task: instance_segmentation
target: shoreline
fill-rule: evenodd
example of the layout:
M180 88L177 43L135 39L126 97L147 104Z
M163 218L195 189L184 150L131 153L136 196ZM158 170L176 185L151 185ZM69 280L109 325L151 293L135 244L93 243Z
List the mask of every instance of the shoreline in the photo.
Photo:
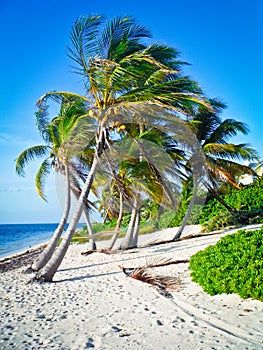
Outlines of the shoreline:
M0 257L0 263L5 262L7 260L9 260L15 258L20 258L18 257L33 253L35 251L41 248L43 248L47 245L49 241L44 241L46 242L40 243L38 244L31 247L31 245L29 248L21 250L6 256L2 257Z
M1 273L13 270L18 269L24 266L30 266L37 257L45 248L47 244L42 244L34 247L28 250L25 250L19 253L0 259L0 273Z
M145 247L148 243L151 244L160 243L163 241L169 240L179 227L171 227L173 228L168 228L154 231L154 232L139 235L139 244L138 248ZM251 230L256 230L262 228L263 224L250 224L252 225L247 225L240 227L231 227L216 231L204 232L203 231L204 235L225 233L226 234L230 233L235 232L242 229ZM43 246L45 246L50 242L47 240L42 242L24 249L15 252L0 258L0 263L5 260L13 258L18 257L27 253L35 250ZM189 235L201 234L201 225L187 225L185 228L183 233L181 237L185 237ZM110 239L106 240L97 241L97 244L101 247L99 248L104 248L107 243ZM79 244L77 243L70 243L73 244ZM120 241L120 238L117 239Z
M57 227L58 223L34 223L26 224L1 224L4 228L0 228L3 230L3 237L0 241L0 262L4 259L8 258L39 247L48 243ZM79 223L77 229L78 231L83 227L84 223ZM21 231L21 238L19 234L15 231ZM7 228L8 235L5 231L5 227ZM13 236L13 229L16 236ZM16 230L12 227L18 228Z
M139 236L139 243L137 249L146 248L149 246L169 243L169 241L179 227L173 227L175 228L170 228L159 230ZM11 262L18 260L26 260L32 256L40 253L47 245L50 241L45 241L29 248L20 251L9 255L4 257L0 257L0 270L3 263L11 264ZM223 234L224 235L233 233L241 229L252 230L256 230L261 228L263 224L256 224L252 225L248 225L238 228L232 227L228 229L216 231L212 231L204 234L204 236L215 235ZM198 236L201 232L201 225L187 225L181 237L184 238L190 236L194 237L196 234L198 238ZM107 240L97 241L98 248L105 248L110 239ZM70 243L76 245L77 244L83 246L87 243ZM122 238L118 238L116 244L118 246L121 239Z

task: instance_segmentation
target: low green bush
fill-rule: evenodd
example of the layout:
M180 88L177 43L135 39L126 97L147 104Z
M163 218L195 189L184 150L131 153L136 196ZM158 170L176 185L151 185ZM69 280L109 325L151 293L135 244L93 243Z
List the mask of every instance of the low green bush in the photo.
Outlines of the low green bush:
M244 225L256 224L263 223L263 209L259 208L255 208L248 211L239 211L234 214L230 214L229 212L225 211L220 212L202 224L202 232L208 232L217 230L221 230L229 226L233 226L238 227Z
M224 211L217 214L213 217L204 223L202 225L202 231L205 232L209 232L214 231L221 230L229 226L240 226L239 222L236 220L235 215L233 215L228 212L227 212Z
M248 185L243 186L241 190L236 189L232 189L228 194L222 195L222 199L232 208L241 214L231 219L234 220L241 221L240 223L242 224L259 223L263 222L263 177L260 177L252 183ZM198 220L198 224L202 224L208 221L218 215L222 215L222 213L227 212L227 209L220 203L215 199L208 196L208 200L204 207L203 207Z
M192 280L200 285L208 294L212 295L225 293L230 294L234 293L238 294L243 298L248 298L257 299L263 302L263 227L260 230L252 231L239 230L237 233L223 237L214 245L208 247L204 250L197 253L190 258L190 267Z
M158 220L158 228L160 229L169 228L175 216L176 215L174 211L168 210L162 214Z

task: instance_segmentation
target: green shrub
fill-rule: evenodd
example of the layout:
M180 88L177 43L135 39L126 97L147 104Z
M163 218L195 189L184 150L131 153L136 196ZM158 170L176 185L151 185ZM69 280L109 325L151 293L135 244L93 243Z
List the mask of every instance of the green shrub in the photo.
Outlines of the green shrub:
M243 187L241 190L233 189L228 193L222 196L222 199L232 208L236 210L242 214L231 219L236 220L243 224L258 223L263 222L263 176L252 183ZM213 199L209 196L210 199L208 201L202 209L198 221L199 224L202 224L208 221L214 217L224 212L227 212L227 209L220 203L215 199Z
M191 257L190 262L191 276L193 281L197 282L208 294L212 295L225 293L230 294L234 293L238 294L243 298L251 298L263 301L263 227L259 230L255 231L249 231L241 230L234 234L223 237L214 245L208 247L204 250L197 253Z
M228 212L227 212L224 211L217 214L209 220L206 222L202 224L202 231L209 232L219 230L221 230L229 226L236 226L240 225L238 221L236 220L235 215L233 215Z
M215 199L210 198L201 211L199 218L197 222L202 225L205 231L211 231L225 228L225 227L234 225L236 226L241 225L263 223L263 178L261 177L252 183L243 187L241 190L233 189L221 198L232 208L236 210L235 214L231 215L224 206Z
M176 215L174 211L167 210L167 211L163 213L160 217L158 221L158 228L161 229L168 228L171 223Z
M234 226L238 227L242 225L256 224L263 223L263 209L259 208L255 208L250 210L249 212L244 211L240 211L234 214L230 214L229 212L225 211L220 212L202 224L202 231L208 232L216 230L220 230L225 228L229 226Z

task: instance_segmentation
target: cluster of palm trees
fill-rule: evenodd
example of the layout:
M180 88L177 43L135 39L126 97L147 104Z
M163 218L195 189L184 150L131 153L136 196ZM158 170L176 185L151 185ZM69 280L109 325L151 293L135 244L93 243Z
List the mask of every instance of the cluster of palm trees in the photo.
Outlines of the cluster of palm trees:
M44 187L45 179L52 169L64 175L66 198L64 212L56 231L47 247L32 266L38 280L51 281L65 255L80 218L84 213L93 249L95 244L89 217L89 212L93 205L88 198L92 191L96 196L108 198L107 210L115 215L118 220L110 245L111 249L115 243L124 213L129 211L131 215L130 223L120 248L126 249L137 245L141 209L147 200L159 206L175 209L179 206L182 181L192 180L194 186L192 198L184 222L175 239L179 237L190 213L199 187L206 188L216 196L218 186L224 181L238 187L237 176L246 172L251 172L250 168L238 163L237 160L252 160L257 157L256 152L245 144L229 144L228 138L240 132L245 134L248 130L244 124L231 119L222 121L220 114L225 107L219 100L206 98L198 84L183 73L182 69L186 63L180 60L180 56L177 50L158 43L146 44L151 36L148 29L140 25L132 18L127 16L117 17L107 21L101 16L88 16L78 18L70 32L71 45L68 49L69 55L76 65L76 71L82 75L85 89L85 95L68 92L49 91L37 101L38 111L36 115L37 126L44 141L43 145L31 147L20 154L16 161L16 170L19 175L23 175L26 164L36 158L45 157L36 176L36 185L39 195L45 200ZM61 243L57 245L69 216L71 194L77 198L77 204ZM48 113L48 104L52 101L59 104L60 112L50 121Z

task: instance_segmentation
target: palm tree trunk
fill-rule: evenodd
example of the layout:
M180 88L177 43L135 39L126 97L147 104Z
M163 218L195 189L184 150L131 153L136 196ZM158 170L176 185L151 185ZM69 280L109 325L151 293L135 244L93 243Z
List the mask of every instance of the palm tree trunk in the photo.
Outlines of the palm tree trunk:
M49 261L46 266L37 273L34 279L36 280L43 281L51 282L67 251L70 244L72 238L74 234L80 218L83 211L84 205L88 197L93 181L99 162L100 157L104 151L105 144L103 119L101 123L98 127L98 132L96 136L96 147L92 164L90 170L83 187L78 201L74 212L64 237L59 247L54 253Z
M181 236L186 225L188 221L192 211L196 199L197 193L197 189L198 189L196 176L194 176L194 179L193 194L191 199L186 213L182 223L180 227L175 235L172 240L173 241L174 241L178 240Z
M136 219L138 207L138 202L136 198L134 201L134 204L132 208L131 217L128 228L126 234L121 243L120 248L122 250L124 250L129 249L134 247L134 231L136 223Z
M65 167L66 195L64 210L60 222L53 235L47 246L44 250L40 255L36 261L32 264L31 269L35 271L38 271L46 265L50 259L56 248L59 240L62 234L69 215L71 200L70 193L70 189L69 170L67 164Z
M93 180L98 164L99 158L96 152L94 158L91 168L84 185L76 207L73 215L61 244L57 249L48 263L43 269L39 271L39 272L34 279L39 280L51 282L66 253L71 241L73 235L79 222L80 217L83 211L84 204L87 198L90 191Z
M83 212L88 233L89 236L92 236L93 234L92 226L90 222L89 211L89 207L87 201L84 205L84 209ZM80 186L78 184L76 177L72 176L71 183L72 181L72 185L71 189L74 195L76 200L78 201L80 196L81 190ZM96 249L96 245L95 240L91 238L89 241L91 248L89 249L94 250Z
M111 239L109 247L109 250L113 250L112 249L118 237L123 216L123 196L121 192L120 193L120 206L119 213L117 221L115 228L114 233Z
M136 214L134 227L133 238L133 247L137 247L138 243L138 239L140 226L140 219L141 217L140 212L140 208L138 208Z
M134 204L132 210L132 214L128 229L125 237L122 243L121 248L122 250L137 247L139 230L140 220L140 212L138 200L136 197L134 200ZM144 131L144 126L141 122L139 125L139 132L141 135ZM139 162L142 162L143 159L142 154L142 150L140 146L139 149ZM140 144L141 143L136 142L139 147Z
M92 226L90 220L89 214L88 211L88 207L87 209L85 205L84 211L83 214L84 212L85 221L87 228L88 234L89 236L93 236L93 231ZM96 250L96 243L94 239L92 238L89 239L90 250Z

